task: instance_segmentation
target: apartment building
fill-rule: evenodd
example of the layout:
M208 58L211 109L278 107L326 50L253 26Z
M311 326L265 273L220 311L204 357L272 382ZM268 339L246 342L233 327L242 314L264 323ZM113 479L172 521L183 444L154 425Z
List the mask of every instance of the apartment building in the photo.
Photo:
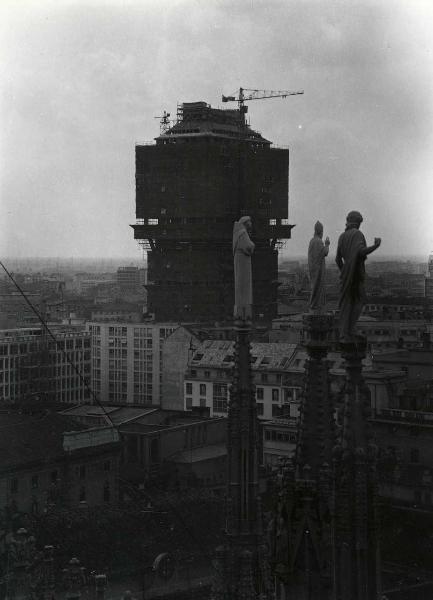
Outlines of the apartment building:
M92 388L103 403L161 405L162 374L162 349L165 338L171 334L178 325L171 323L132 323L128 322L106 323L92 321L87 326L91 341L91 376Z
M64 328L53 329L55 340L45 334L40 327L30 328L8 329L0 330L0 400L6 403L15 403L30 397L37 397L67 403L82 403L89 399L88 393L84 380L90 381L90 337L87 331Z

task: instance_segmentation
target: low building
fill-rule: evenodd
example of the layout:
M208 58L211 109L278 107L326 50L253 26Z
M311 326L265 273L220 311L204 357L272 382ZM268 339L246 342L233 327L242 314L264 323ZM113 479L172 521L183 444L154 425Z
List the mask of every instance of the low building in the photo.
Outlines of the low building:
M0 509L36 513L46 510L50 504L68 508L78 507L84 501L89 506L104 504L116 504L118 500L118 467L120 455L120 445L117 431L110 427L88 429L60 414L45 414L42 418L13 413L1 413L2 433L0 437Z

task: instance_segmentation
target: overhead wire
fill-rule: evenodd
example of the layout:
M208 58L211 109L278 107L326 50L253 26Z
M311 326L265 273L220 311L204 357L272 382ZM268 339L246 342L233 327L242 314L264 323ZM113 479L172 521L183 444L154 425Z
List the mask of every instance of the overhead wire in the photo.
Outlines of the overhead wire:
M85 388L90 394L95 403L99 406L113 428L116 426L110 416L96 394L90 386L85 378L79 369L69 357L67 352L61 347L56 337L50 329L47 323L40 313L29 299L24 291L17 282L1 260L0 259L0 264L9 278L15 286L32 311L37 317L46 331L54 342L57 350L59 350L68 363L73 369L80 379Z

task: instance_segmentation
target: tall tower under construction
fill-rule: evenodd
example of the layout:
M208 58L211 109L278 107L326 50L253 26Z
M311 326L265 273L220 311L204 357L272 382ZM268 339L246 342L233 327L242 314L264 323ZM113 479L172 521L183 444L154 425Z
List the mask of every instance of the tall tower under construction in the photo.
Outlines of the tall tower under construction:
M203 101L179 105L175 125L164 127L153 144L136 145L136 222L133 235L148 251L148 312L153 313L157 321L210 322L232 321L234 303L232 238L233 222L245 214L251 216L253 224L252 238L256 246L253 261L253 309L256 322L268 322L277 315L278 249L284 239L289 239L292 226L288 224L288 186L289 150L272 147L272 143L250 127L245 120L245 107L233 110L215 109Z

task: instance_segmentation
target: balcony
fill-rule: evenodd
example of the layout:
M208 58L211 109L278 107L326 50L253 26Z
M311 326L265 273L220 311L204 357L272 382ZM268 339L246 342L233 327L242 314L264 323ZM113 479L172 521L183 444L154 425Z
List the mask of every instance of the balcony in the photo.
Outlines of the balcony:
M421 424L429 426L433 426L433 412L427 412L408 410L392 409L386 408L388 409L380 409L372 419L376 421L390 421L414 424Z

